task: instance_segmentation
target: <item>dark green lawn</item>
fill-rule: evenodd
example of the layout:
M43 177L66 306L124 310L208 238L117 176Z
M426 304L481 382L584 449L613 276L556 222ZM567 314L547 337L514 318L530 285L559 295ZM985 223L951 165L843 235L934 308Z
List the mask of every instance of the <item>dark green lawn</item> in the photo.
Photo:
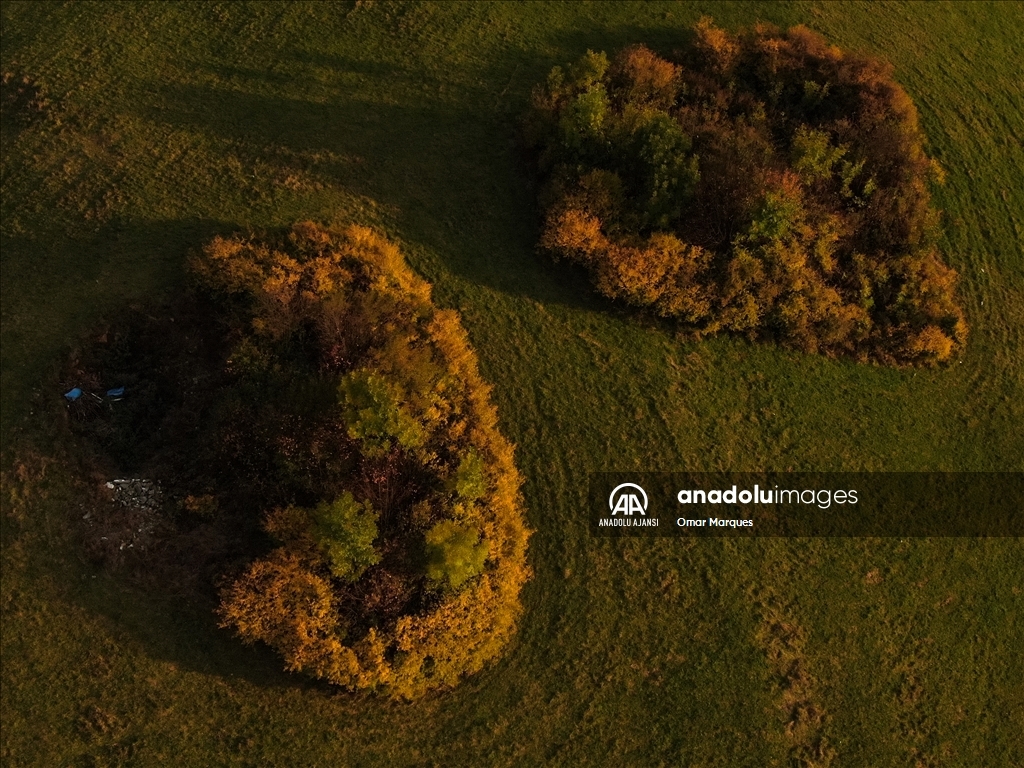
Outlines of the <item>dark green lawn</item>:
M910 4L769 3L331 4L6 2L2 7L2 67L28 73L44 86L53 104L46 118L24 127L3 122L1 252L2 256L3 668L1 759L5 765L794 765L879 766L1024 764L1024 549L1018 540L598 540L589 536L583 510L587 473L595 469L1024 470L1024 96L1019 76L1024 9L1020 3ZM525 477L534 570L521 631L503 661L451 692L408 705L351 697L281 672L272 653L239 645L201 605L173 595L143 593L82 561L71 533L77 507L67 461L51 462L38 482L39 456L52 455L58 371L69 350L99 321L129 304L171 295L180 286L187 252L215 233L302 220L371 223L402 243L412 265L434 283L437 302L460 308ZM590 293L584 275L536 253L537 213L512 137L531 88L553 65L639 41L668 52L703 12L728 28L761 20L810 26L840 45L886 56L917 105L933 152L949 174L935 201L944 211L944 256L958 271L972 333L964 360L938 371L886 369L817 358L728 338L681 344L669 328L643 323Z

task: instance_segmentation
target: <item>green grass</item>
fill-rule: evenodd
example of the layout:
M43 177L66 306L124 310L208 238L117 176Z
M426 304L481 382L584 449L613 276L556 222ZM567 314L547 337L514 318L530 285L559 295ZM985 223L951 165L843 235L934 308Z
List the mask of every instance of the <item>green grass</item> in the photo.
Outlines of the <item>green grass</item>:
M3 5L2 65L32 74L55 102L48 120L2 138L2 271L3 577L3 731L0 756L5 765L536 765L786 765L796 749L824 736L841 765L1024 765L1023 554L1019 540L728 540L699 542L592 539L582 515L587 473L598 469L1024 470L1024 186L1024 96L1019 80L1024 6L1017 4L664 3L445 4L9 3ZM62 356L102 318L177 290L188 251L215 233L300 219L374 223L399 241L442 305L460 308L526 480L533 568L521 631L501 662L449 693L408 705L351 697L281 672L272 653L243 647L215 625L207 607L170 595L143 594L80 561L72 534L76 491L68 461L53 462L37 483L12 472L31 444L51 455ZM945 211L943 251L959 273L972 333L964 360L939 371L894 370L821 359L728 338L681 344L667 327L642 323L589 293L584 276L536 253L537 212L513 145L514 122L535 83L555 64L638 41L669 51L703 12L728 28L760 20L807 24L838 44L887 56L918 106L932 149L950 175L935 201ZM824 713L804 732L785 728L796 701Z

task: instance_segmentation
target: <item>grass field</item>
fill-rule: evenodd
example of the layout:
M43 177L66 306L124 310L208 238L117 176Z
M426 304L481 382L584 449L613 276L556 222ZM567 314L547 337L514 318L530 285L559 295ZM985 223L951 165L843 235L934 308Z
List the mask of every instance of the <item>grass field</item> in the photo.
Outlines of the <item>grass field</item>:
M33 75L53 102L47 117L26 127L4 126L2 162L2 423L3 427L2 758L4 765L347 765L1024 766L1024 550L1019 540L598 540L589 536L583 510L588 471L607 469L1024 471L1024 89L1020 81L1024 5L1017 3L498 3L421 5L389 3L4 3L1 66ZM180 596L144 593L82 561L72 535L76 504L69 462L44 459L75 448L54 445L59 365L94 325L127 305L171 296L181 284L185 256L213 233L306 220L372 223L401 243L414 267L434 283L437 303L460 308L525 478L533 569L521 631L501 662L448 693L407 705L349 696L284 673L271 652L240 646L202 606ZM584 275L537 254L538 213L512 139L531 88L555 64L638 41L669 52L703 13L725 28L763 21L807 24L841 46L884 55L917 104L933 152L949 173L935 200L944 213L943 252L957 270L972 332L965 357L943 370L897 370L829 360L730 339L684 344L666 327L637 321L589 292Z

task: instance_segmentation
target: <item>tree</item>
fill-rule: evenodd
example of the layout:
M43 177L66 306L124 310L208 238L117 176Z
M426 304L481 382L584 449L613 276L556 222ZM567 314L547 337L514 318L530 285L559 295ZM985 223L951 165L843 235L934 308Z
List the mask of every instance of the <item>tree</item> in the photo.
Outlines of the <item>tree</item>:
M426 552L427 558L426 575L431 582L456 589L475 576L479 575L483 570L489 549L488 541L481 539L479 530L472 526L459 524L450 520L444 520L433 526L426 534Z
M422 444L424 436L421 426L402 404L403 399L397 385L373 371L359 370L344 376L339 386L339 396L350 437L364 441L367 450L379 452L386 448L392 437L403 447L412 448Z
M311 513L313 538L325 553L332 575L350 582L356 581L368 567L379 562L381 558L372 545L378 534L377 515L368 502L357 502L351 493L346 492L332 502L319 504Z
M796 172L809 182L829 179L832 175L834 165L846 154L846 147L833 147L828 133L800 125L793 136L791 165ZM849 180L845 185L848 189Z
M475 448L470 447L463 456L457 468L453 483L456 494L464 500L473 501L483 497L487 490L486 466L483 457Z

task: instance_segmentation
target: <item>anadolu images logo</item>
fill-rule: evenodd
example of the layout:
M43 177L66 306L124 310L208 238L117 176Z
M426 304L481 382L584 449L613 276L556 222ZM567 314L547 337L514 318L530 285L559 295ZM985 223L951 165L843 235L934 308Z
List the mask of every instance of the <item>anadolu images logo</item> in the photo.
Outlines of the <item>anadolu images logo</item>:
M613 489L609 497L609 508L613 516L620 512L631 517L636 511L645 517L648 506L648 497L643 488L633 483L622 483ZM627 492L629 488L639 492L639 496L633 492Z
M597 528L630 528L649 527L654 528L658 527L659 521L657 515L649 516L648 511L649 500L646 491L639 485L627 482L618 485L612 490L608 500L608 507L611 516L602 517L597 520Z

